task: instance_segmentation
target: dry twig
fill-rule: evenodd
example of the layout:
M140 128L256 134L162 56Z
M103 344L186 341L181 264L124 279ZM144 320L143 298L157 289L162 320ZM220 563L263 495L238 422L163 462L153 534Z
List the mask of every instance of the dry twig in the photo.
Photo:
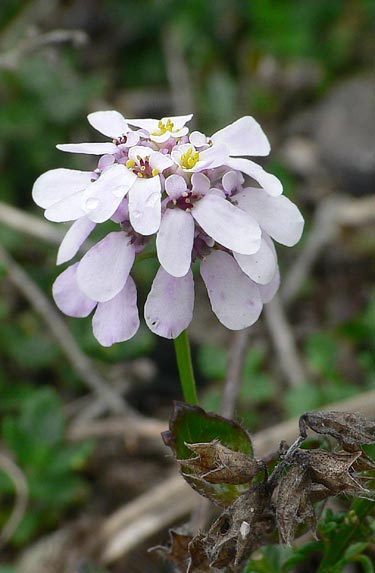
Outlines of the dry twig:
M21 521L25 513L28 500L28 486L26 478L20 469L12 460L12 459L3 452L0 452L0 469L9 476L14 486L16 496L13 510L0 535L0 547L7 543L11 538Z

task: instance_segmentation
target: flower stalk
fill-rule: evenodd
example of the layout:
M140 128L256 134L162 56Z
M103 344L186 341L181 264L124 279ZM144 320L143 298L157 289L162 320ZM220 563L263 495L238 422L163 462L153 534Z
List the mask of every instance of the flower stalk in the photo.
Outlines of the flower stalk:
M176 358L183 395L185 402L195 405L199 405L191 356L190 345L186 329L178 337L174 339Z

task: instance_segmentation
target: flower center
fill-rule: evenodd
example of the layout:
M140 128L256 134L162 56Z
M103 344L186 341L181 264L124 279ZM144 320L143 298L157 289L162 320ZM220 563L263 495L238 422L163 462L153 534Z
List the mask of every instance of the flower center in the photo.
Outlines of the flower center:
M172 132L174 127L173 123L169 118L165 124L161 119L158 123L158 130L152 133L152 135L156 136L163 135L167 132Z
M133 159L128 159L125 164L126 167L131 170L140 178L151 178L159 174L158 170L154 168L151 168L149 161L150 157L146 156L144 159L137 155L138 163Z
M118 146L118 145L125 144L127 141L127 136L123 134L116 139L114 139L112 140L114 144Z
M194 167L199 160L199 153L200 152L196 151L193 152L193 148L191 146L186 153L181 154L180 160L180 164L182 168L186 169L190 169Z

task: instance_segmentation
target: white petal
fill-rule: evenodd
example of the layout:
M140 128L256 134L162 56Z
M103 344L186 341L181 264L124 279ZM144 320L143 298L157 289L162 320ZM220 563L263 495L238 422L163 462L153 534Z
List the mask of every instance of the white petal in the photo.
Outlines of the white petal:
M76 275L79 262L68 268L57 277L52 287L52 293L56 304L61 311L68 316L77 317L84 317L88 316L96 305L96 302L87 297L79 288Z
M85 191L82 201L82 206L89 218L96 223L100 223L109 219L115 212L126 194L137 179L137 176L123 165L119 164L114 164L105 170L96 181L90 184Z
M86 253L79 264L77 275L78 284L81 290L89 297L100 302L105 302L117 295L124 286L129 274L135 258L135 248L130 243L129 238L123 231L110 233Z
M165 189L168 195L172 199L178 199L181 195L187 189L187 185L185 179L181 176L174 174L166 178L165 183Z
M242 270L247 276L259 284L266 284L271 281L276 271L277 261L274 251L262 236L260 249L254 255L244 255L237 253L233 253L234 257Z
M165 125L169 119L173 124L173 131L177 131L181 129L188 122L192 119L193 115L194 114L186 114L188 115L176 116L164 117L163 116L162 121Z
M57 266L68 261L76 254L83 243L92 231L96 225L84 216L73 223L69 230L67 232L59 248L57 258Z
M268 284L262 285L258 285L259 290L260 294L263 304L270 302L273 298L278 290L280 283L280 275L278 265L276 271L273 278Z
M273 175L268 173L260 166L254 162L247 159L239 158L230 158L226 165L243 172L250 176L261 185L261 186L270 196L277 196L282 194L283 188L279 179Z
M64 222L73 221L85 216L85 212L82 208L82 203L83 191L80 191L67 197L47 208L44 214L47 219L54 222Z
M142 146L133 146L133 147L129 149L129 156L128 154L129 159L133 159L138 165L139 163L139 158L143 159L144 160L151 155L154 151L149 148L150 147Z
M207 234L223 246L236 252L243 254L254 254L260 247L261 232L258 224L252 216L243 217L244 211L237 208L228 201L220 197L213 193L209 193L200 200L196 202L191 212L194 218Z
M213 311L223 325L232 330L239 330L247 327L253 324L258 319L262 309L262 303L257 285L243 273L231 255L222 251L213 251L206 259L201 262L200 269L201 275L205 283Z
M156 232L159 228L161 217L161 185L159 175L151 178L138 178L130 190L129 195L129 209L130 221L135 231L143 235L150 235Z
M191 180L193 193L196 194L206 195L209 192L211 183L208 177L202 173L193 173Z
M65 152L76 153L88 154L97 155L112 154L117 152L117 147L115 144L108 142L102 143L89 143L67 144L60 144L56 145L57 149Z
M197 131L194 131L190 134L189 139L190 143L195 147L201 147L208 144L208 139L206 135L201 132Z
M122 135L127 133L129 129L126 121L123 116L119 112L112 110L106 111L100 111L88 114L87 118L92 127L101 133L111 138L116 139Z
M150 154L150 167L153 169L157 169L160 173L164 171L166 169L170 167L174 164L173 160L168 156L158 152L157 152Z
M287 246L292 246L298 242L302 234L304 223L303 217L297 207L285 196L272 197L260 189L252 188L247 188L242 192L233 196L232 199L237 202L239 207L254 217L265 232L278 242Z
M32 196L35 203L41 207L47 208L67 197L79 191L83 191L87 185L91 182L92 172L86 172L60 168L48 171L42 175L35 181L32 192Z
M228 149L225 145L219 143L214 145L200 152L199 153L199 160L194 168L191 169L191 171L197 171L206 168L212 168L220 166L226 164L229 158Z
M171 339L177 337L181 332L187 328L191 321L192 317L194 302L194 284L192 272L190 271L183 277L174 277L170 275L161 267L160 267L153 282L151 290L147 298L144 311L146 323L150 330L160 336Z
M190 268L191 262L191 256L194 238L194 221L191 214L177 208L178 209L167 209L162 218L156 241L158 259L165 270L171 275L175 277L181 277L186 275Z
M215 133L211 138L214 143L220 142L226 144L230 151L230 155L237 156L265 156L269 154L270 150L270 145L268 140L262 129L256 120L250 116L244 116L231 124Z
M139 328L139 319L137 305L137 296L136 287L133 279L129 276L123 289L113 298L106 302L99 303L92 320L93 332L96 338L102 346L108 347L115 343L126 341L133 337Z
M229 172L225 173L222 179L222 184L225 191L230 194L231 193L237 190L238 187L241 186L244 181L244 177L241 175L243 174L238 171L227 171Z
M155 119L151 119L150 118L146 119L128 119L128 123L133 126L135 126L143 129L150 133L157 132L158 130L159 120Z

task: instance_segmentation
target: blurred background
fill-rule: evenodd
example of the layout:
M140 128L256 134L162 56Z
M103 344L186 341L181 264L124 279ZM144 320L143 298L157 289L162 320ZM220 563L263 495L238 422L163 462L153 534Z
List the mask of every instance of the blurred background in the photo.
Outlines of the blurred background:
M166 425L172 399L181 399L172 342L155 338L143 324L135 339L108 349L101 348L92 336L90 319L66 319L54 308L50 286L59 272L54 263L65 225L48 224L30 198L33 182L45 170L60 167L88 169L96 166L94 158L65 155L54 148L57 143L100 140L85 119L89 112L114 108L127 117L156 117L194 113L194 128L210 134L243 115L254 115L268 135L272 146L271 157L261 163L283 181L286 195L298 205L307 220L302 242L292 249L278 248L282 278L281 293L249 331L238 335L225 330L212 315L204 289L198 285L195 315L190 331L202 405L219 412L226 373L238 352L244 365L235 415L254 433L313 408L358 396L375 388L374 193L374 3L370 0L35 0L0 0L0 531L0 573L141 573L169 571L167 565L145 551L166 538L166 530L153 529L133 547L125 544L103 561L103 546L110 545L111 533L98 545L103 526L116 533L116 512L166 480L177 470L160 444L159 433ZM157 269L156 261L139 262L134 271L142 307ZM185 509L165 519L164 529L183 518Z

